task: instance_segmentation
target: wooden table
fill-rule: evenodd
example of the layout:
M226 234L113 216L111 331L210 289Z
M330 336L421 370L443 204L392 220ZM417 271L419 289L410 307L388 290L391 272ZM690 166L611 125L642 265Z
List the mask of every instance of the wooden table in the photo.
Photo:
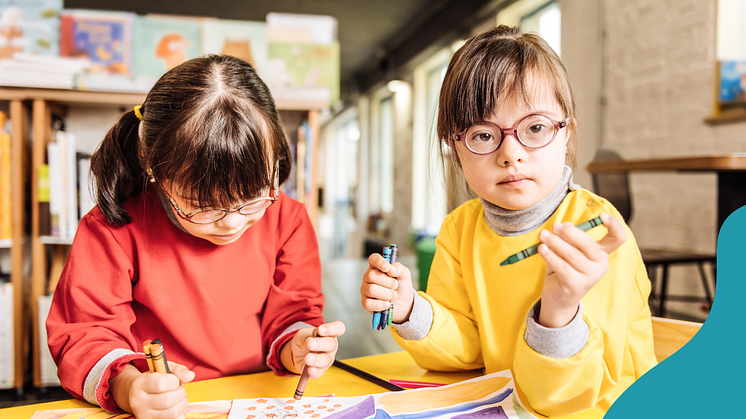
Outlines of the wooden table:
M186 389L190 402L201 402L266 397L277 398L292 397L298 382L298 377L279 377L270 371L258 373L214 379L186 384ZM450 384L481 376L481 371L453 372L429 372L418 367L408 353L402 351L347 360L347 364L386 380L395 379ZM318 396L332 393L338 396L350 397L384 392L388 390L333 366L321 378L309 380L305 392L305 396ZM656 355L660 361L665 359L681 348L699 331L701 324L653 317L652 322ZM78 400L60 401L0 409L0 419L29 419L36 411L59 409L78 409L94 407L86 402ZM574 417L578 419L595 418L600 417L600 412L589 410ZM657 397L649 403L660 403Z
M298 377L279 377L270 371L259 373L221 378L190 383L185 385L190 402L196 402L266 397L277 398L287 397L292 398L298 383ZM392 379L450 384L481 376L481 371L458 372L450 373L429 372L418 367L407 352L398 352L352 359L343 362L386 380ZM332 393L336 395L347 397L386 392L386 389L333 366L321 378L309 380L305 392L305 396L318 396ZM92 407L89 403L78 400L66 400L0 409L0 418L5 419L29 419L35 411L59 409L88 408Z
M746 204L746 153L730 153L730 154L695 156L671 158L648 159L602 162L592 162L586 168L590 173L611 172L656 171L716 172L718 180L717 215L718 219L718 231L727 217L733 212Z

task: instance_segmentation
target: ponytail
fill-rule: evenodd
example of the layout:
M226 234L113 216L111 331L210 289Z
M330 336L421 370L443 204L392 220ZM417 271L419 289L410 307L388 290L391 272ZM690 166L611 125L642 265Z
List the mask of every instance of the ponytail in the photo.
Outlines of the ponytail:
M139 138L138 129L140 121L133 110L121 115L119 120L109 131L91 158L91 169L95 182L95 200L100 210L110 224L117 226L129 224L133 219L122 206L129 198L142 192L146 181L146 175L139 160Z

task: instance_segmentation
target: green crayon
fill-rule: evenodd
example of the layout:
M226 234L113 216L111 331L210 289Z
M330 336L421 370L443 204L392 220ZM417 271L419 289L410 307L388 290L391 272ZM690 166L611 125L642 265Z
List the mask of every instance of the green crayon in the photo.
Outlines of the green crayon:
M530 247L508 257L508 258L501 262L500 266L510 265L529 257L534 255L538 253L538 249L540 242ZM600 216L577 225L576 227L583 231L587 231L595 227L603 224Z

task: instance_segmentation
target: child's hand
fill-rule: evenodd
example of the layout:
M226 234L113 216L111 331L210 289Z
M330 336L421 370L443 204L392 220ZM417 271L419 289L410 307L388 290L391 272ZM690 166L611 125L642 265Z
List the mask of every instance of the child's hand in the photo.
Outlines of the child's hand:
M129 365L118 375L110 381L110 391L119 407L126 411L133 413L136 418L185 419L185 412L188 402L186 392L183 384L194 380L195 374L186 367L169 361L170 374L156 373L140 373L134 366Z
M339 321L329 323L318 326L318 332L316 337L313 337L313 328L304 328L299 330L291 341L290 346L292 362L298 373L302 372L303 368L307 365L308 369L309 378L316 378L321 377L328 368L333 364L338 347L338 342L337 338L345 332L346 328L343 322Z
M368 258L369 266L364 275L361 290L362 307L372 313L376 311L389 310L391 301L395 301L392 321L396 323L402 323L408 320L413 305L414 295L410 270L399 262L390 265L380 254L374 253Z
M547 263L547 273L541 298L541 307L539 315L539 323L546 327L561 327L569 323L577 312L580 301L586 294L605 274L609 268L608 255L626 241L626 234L620 222L606 213L601 213L603 224L608 230L607 235L597 242L586 233L568 222L555 224L553 234L546 230L540 233L539 253Z

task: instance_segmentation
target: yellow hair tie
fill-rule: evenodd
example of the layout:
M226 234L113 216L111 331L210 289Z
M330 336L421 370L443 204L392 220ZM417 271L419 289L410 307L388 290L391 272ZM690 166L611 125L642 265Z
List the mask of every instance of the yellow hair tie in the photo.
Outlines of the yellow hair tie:
M141 121L143 120L143 116L141 112L140 113L141 105L140 107L139 105L134 107L134 112L137 118Z

